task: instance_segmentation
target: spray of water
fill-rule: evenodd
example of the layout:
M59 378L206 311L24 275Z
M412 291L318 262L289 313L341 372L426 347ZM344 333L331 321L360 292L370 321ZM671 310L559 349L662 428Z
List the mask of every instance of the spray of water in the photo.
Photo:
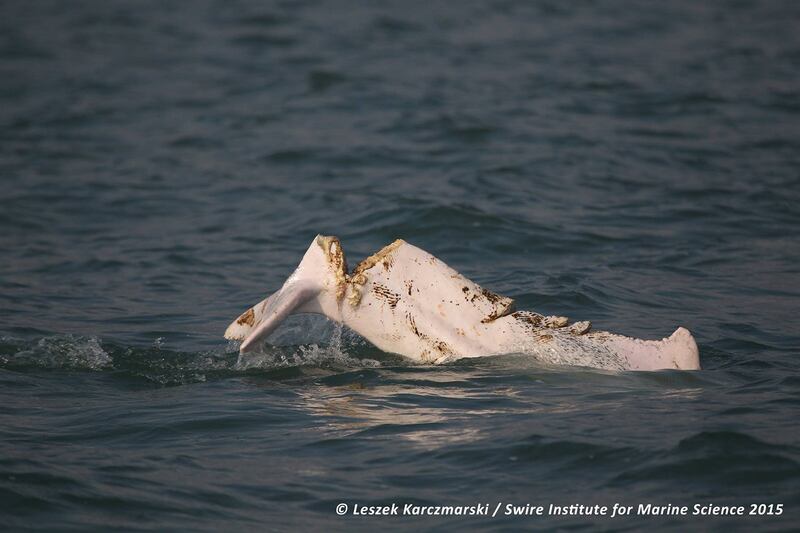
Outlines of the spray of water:
M250 354L239 355L233 369L240 371L255 369L266 369L297 366L326 366L331 365L349 367L376 367L381 365L378 361L371 359L362 359L349 354L349 348L363 342L361 338L340 324L334 324L328 342L323 344L317 343L304 344L293 347L266 347L263 351Z

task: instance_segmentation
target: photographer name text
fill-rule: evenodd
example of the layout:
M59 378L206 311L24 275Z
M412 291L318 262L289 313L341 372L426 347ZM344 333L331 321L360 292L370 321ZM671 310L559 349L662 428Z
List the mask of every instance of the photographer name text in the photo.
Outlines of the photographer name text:
M468 505L422 505L410 503L392 503L384 505L364 505L356 503L343 503L336 505L336 515L367 516L483 516L489 517L504 516L535 517L606 517L611 518L635 516L650 516L654 517L681 516L717 517L726 516L779 516L784 513L783 503L752 503L741 505L722 505L711 503L698 503L687 505L641 503L633 505L626 505L619 503L608 505L595 504L591 505L579 504L560 505L552 504L519 504L499 502L495 504L483 503Z

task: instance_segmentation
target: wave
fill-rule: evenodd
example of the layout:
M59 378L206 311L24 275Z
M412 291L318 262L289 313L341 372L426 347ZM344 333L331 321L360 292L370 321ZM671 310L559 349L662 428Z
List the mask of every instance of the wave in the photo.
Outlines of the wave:
M70 369L101 370L112 366L112 357L101 345L100 340L96 337L84 337L67 334L68 335L45 337L31 343L16 340L6 337L0 338L0 366L11 368L57 368Z
M238 343L232 342L217 349L198 351L180 351L166 348L161 338L156 339L151 346L127 346L103 341L98 337L69 334L49 336L30 341L0 336L0 368L17 371L46 370L105 371L137 377L162 385L172 385L193 383L240 374L265 373L293 368L314 367L336 370L381 366L380 361L359 353L359 341L351 338L352 333L336 327L327 344L314 343L266 347L263 351L239 356Z
M104 373L163 386L183 385L240 376L256 376L270 380L303 383L313 381L333 386L360 386L371 369L376 371L375 380L398 385L421 384L436 388L447 386L444 377L461 387L482 387L492 383L509 385L534 381L571 387L578 384L599 386L604 395L606 385L618 390L676 390L683 394L695 394L703 388L753 382L735 374L721 376L707 369L703 374L674 371L652 372L625 372L576 366L565 366L542 360L529 353L514 353L486 357L466 358L435 366L417 364L397 355L381 352L349 329L336 324L318 342L308 342L308 338L317 336L290 331L276 336L277 345L265 345L261 351L240 355L237 342L231 342L206 350L181 350L168 347L162 337L157 338L149 345L137 346L105 341L98 337L72 334L52 335L32 340L0 336L0 369L32 374L44 371L63 371Z

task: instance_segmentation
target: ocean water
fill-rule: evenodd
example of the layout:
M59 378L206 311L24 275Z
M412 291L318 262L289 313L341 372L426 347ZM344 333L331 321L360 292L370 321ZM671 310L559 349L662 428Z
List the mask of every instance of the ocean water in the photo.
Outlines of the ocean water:
M792 1L648 2L352 2L183 1L2 2L0 12L0 530L238 531L419 529L430 530L796 530L800 525L800 208L800 4ZM518 308L591 320L596 328L644 338L661 338L683 324L698 340L703 371L637 373L558 367L517 354L460 361L437 367L413 365L318 317L295 316L271 338L263 353L239 360L236 345L221 338L229 321L283 283L317 233L340 236L351 266L398 236L422 247L485 287L516 299ZM782 513L757 516L605 516L352 516L353 506L416 505L707 505L782 504Z

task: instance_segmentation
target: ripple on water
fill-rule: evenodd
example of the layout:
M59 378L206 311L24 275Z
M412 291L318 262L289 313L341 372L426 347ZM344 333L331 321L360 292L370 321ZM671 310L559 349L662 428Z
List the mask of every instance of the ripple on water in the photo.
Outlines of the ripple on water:
M800 225L797 2L576 2L356 3L335 9L328 2L195 1L190 10L175 3L5 1L0 3L0 396L0 523L11 529L330 530L337 502L459 504L500 500L565 505L589 498L601 503L785 502L786 514L745 522L752 529L793 529L798 505L798 396L797 229ZM699 339L703 371L639 373L557 367L517 353L423 368L386 353L323 321L300 318L286 322L263 351L242 357L221 336L230 320L283 283L316 233L340 235L351 264L399 237L427 249L487 288L514 298L520 308L593 321L594 328L658 339L683 324ZM419 517L412 524L421 529L604 529L742 529L742 521L659 519L600 522L589 519L468 521ZM407 527L411 522L346 521L354 529Z

